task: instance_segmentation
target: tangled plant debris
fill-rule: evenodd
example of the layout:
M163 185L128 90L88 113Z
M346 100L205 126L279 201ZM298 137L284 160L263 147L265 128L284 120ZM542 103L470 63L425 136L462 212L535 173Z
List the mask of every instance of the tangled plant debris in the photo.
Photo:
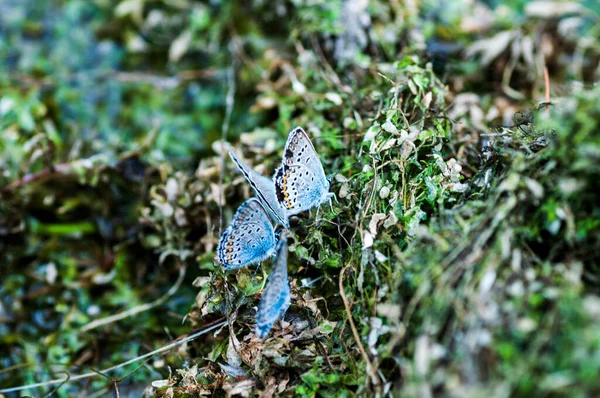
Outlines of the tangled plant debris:
M390 396L593 396L599 393L600 349L600 209L594 187L600 176L600 113L598 7L591 2L511 2L492 8L481 2L456 2L445 8L377 1L339 2L159 3L125 0L112 3L69 0L58 5L48 2L0 4L0 250L4 273L0 287L0 395L20 385L31 395L121 394L172 397L209 395ZM313 139L337 201L293 218L288 260L292 305L264 342L254 335L256 310L273 262L227 274L214 260L218 237L238 206L253 193L226 154L232 149L264 176L274 174L289 129L301 124ZM134 359L173 342L184 342L140 361ZM77 378L91 370L116 367L102 376ZM75 380L44 385L67 375Z

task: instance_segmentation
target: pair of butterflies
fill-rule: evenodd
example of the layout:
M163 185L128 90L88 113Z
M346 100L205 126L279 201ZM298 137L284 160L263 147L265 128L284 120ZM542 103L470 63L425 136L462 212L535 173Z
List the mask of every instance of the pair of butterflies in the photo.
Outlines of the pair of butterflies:
M216 258L226 270L233 270L260 262L270 257L277 256L276 261L261 300L257 314L256 333L261 339L267 336L273 324L284 315L290 304L290 291L287 274L287 240L284 233L278 240L274 228L269 217L285 228L289 228L289 217L317 206L330 199L332 195L329 191L329 183L325 175L322 165L309 137L302 128L298 127L290 132L285 147L281 166L276 170L272 179L263 176L242 162L230 151L231 158L254 190L256 197L249 199L238 208L231 223L219 239Z

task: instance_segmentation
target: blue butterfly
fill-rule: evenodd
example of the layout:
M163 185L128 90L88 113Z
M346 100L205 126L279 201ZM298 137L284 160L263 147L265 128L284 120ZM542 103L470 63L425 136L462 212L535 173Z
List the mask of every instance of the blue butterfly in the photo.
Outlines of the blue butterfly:
M263 176L239 160L231 150L229 155L254 190L258 199L252 198L245 202L237 211L231 224L221 236L217 251L217 258L226 270L235 269L258 262L276 255L276 260L259 304L255 331L259 338L265 338L276 321L282 318L290 304L290 290L287 272L287 260L288 250L286 237L282 237L277 244L275 234L266 212L278 223L289 229L289 217L322 204L333 196L329 191L330 186L319 158L309 137L302 128L298 127L290 132L284 150L282 162L272 179Z
M290 132L284 150L282 164L275 172L273 179L275 187L275 192L279 206L283 208L287 217L319 206L330 199L334 194L329 192L330 185L325 175L323 167L311 141L306 132L301 127L297 127Z
M283 317L290 304L290 290L287 271L287 259L288 253L287 238L282 236L277 245L277 258L260 301L257 316L255 332L260 339L264 339L269 333L274 323Z
M238 209L235 214L231 223L221 236L218 245L216 258L221 265L227 270L232 270L236 269L260 262L276 254L275 247L277 243L274 230L270 220L259 200L252 198L244 202Z
M323 167L311 141L306 132L300 127L296 127L289 134L285 147L281 166L275 172L272 181L256 172L237 158L233 152L229 152L230 156L253 189L263 205L269 212L275 221L289 229L289 217L318 206L331 198L333 194L329 192L330 185L325 175Z

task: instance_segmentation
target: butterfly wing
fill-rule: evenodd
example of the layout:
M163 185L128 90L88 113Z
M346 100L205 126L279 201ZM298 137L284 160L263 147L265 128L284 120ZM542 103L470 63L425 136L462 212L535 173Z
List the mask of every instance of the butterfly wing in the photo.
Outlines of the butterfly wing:
M284 151L282 164L276 171L274 176L275 194L280 205L286 212L288 216L293 215L317 206L329 198L329 183L326 178L321 162L306 132L302 128L298 127L290 132Z
M316 151L307 133L300 127L296 127L290 132L284 149L284 153L282 163L284 165L303 165L315 175L315 178L326 181L326 176L320 160Z
M282 237L277 245L277 258L273 269L269 277L266 288L262 295L257 315L257 319L255 332L259 338L264 339L268 334L273 324L285 314L290 304L290 290L287 272L287 260L288 250L286 237Z
M275 171L274 181L277 198L281 207L283 207L289 216L299 213L317 206L321 203L320 198L328 192L328 186L318 181L316 176L306 167L301 165L294 165L292 166L282 165Z
M217 248L217 259L222 266L227 270L237 269L246 266L263 261L265 259L274 255L276 242L273 227L264 209L259 201L255 198L251 198L244 202L238 209L235 214L231 223L221 236Z
M289 227L289 223L288 218L279 204L276 197L274 185L272 180L263 176L245 164L230 150L229 155L251 186L263 205L269 212L275 221L286 227Z

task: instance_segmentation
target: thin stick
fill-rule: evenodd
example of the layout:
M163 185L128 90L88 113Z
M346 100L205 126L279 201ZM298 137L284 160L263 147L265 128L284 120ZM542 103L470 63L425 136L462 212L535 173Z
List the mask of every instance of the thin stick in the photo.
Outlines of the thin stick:
M235 97L235 74L236 60L234 44L231 44L231 49L232 63L227 74L227 84L228 88L226 96L226 107L225 114L222 126L221 137L221 169L219 175L219 236L223 230L223 206L224 202L223 185L225 165L225 151L224 149L230 122L231 116L233 110Z
M31 183L35 181L52 179L62 175L69 176L74 175L73 170L73 164L69 163L61 163L34 173L25 175L20 179L12 182L1 189L1 191L9 191L17 189L24 185Z
M177 340L163 347L127 361L119 364L99 371L95 371L69 377L68 375L65 379L56 379L45 382L37 383L2 389L0 389L0 393L8 393L47 386L65 382L71 382L89 378L99 376L99 373L106 373L123 367L144 359L151 357L185 343L191 341L204 334L221 327L225 324L225 320L220 322L180 340Z
M120 396L118 388L118 382L115 380L113 380L113 384L115 391L115 396L116 398L120 398Z
M548 111L549 107L550 99L550 88L549 75L547 66L544 66L544 72L545 92L546 111Z
M79 332L86 332L88 331L104 325L119 321L126 318L151 309L157 306L161 305L177 292L185 276L187 267L186 264L180 268L178 278L174 285L170 288L168 292L153 302L137 306L125 311L91 322L81 328Z
M139 72L126 72L113 70L98 72L82 72L70 74L65 74L39 79L20 73L9 74L8 77L22 86L54 86L59 84L63 81L71 82L97 80L115 79L120 82L125 83L136 83L150 84L159 88L169 88L176 87L188 81L203 79L215 79L225 74L223 70L211 68L203 70L187 70L181 71L175 75L171 76Z
M343 277L347 268L351 265L346 265L342 270L339 275L339 292L344 304L350 326L355 340L358 346L360 352L364 360L367 365L367 371L369 375L374 386L378 388L380 385L380 380L374 369L373 365L368 355L365 350L360 338L358 331L352 317L352 314L349 302L345 294L343 286Z

